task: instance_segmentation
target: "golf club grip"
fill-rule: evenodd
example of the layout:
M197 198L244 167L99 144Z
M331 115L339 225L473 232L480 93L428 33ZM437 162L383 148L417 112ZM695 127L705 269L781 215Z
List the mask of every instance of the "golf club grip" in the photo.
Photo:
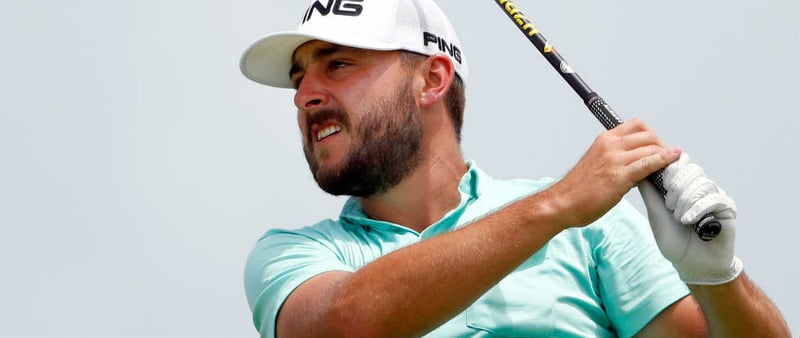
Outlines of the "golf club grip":
M531 21L525 16L516 4L508 0L494 0L535 47L581 98L589 109L608 131L624 122L600 96L591 89L569 65L566 61L535 27ZM712 214L706 214L692 227L702 241L709 241L716 237L721 231L721 225ZM648 178L665 197L666 191L663 186L663 169L651 174Z
M612 129L624 122L603 99L597 93L591 93L590 98L585 104L602 125L608 130ZM709 241L716 237L721 231L721 225L717 219L710 213L702 216L700 220L692 227L702 241ZM660 192L662 196L666 196L666 190L663 185L663 180L664 170L660 169L646 177Z

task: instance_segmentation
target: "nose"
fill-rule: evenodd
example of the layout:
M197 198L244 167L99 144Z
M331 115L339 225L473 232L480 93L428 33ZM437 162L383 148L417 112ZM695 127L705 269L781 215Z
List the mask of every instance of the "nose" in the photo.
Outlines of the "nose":
M295 94L294 101L296 107L301 110L311 110L326 105L328 102L329 98L328 94L319 78L314 74L308 71L304 75L302 80L299 85Z

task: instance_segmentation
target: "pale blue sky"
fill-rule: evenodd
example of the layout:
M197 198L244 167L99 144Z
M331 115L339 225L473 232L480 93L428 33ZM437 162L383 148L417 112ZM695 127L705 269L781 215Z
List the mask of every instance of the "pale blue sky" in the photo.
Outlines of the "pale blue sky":
M255 337L242 287L243 261L257 238L270 227L300 227L337 214L343 199L325 196L312 181L302 156L290 90L271 89L248 81L238 71L238 56L249 44L267 32L295 28L307 4L303 1L119 0L0 0L0 268L0 336L82 337L87 336L198 337ZM624 118L641 117L650 123L668 143L682 146L735 198L741 214L736 248L750 277L771 296L786 316L795 335L800 334L800 295L795 286L800 277L797 210L800 203L800 122L796 97L800 55L800 2L789 0L755 1L516 1L573 66ZM498 178L563 176L602 129L568 87L491 1L439 0L459 32L470 69L463 151L489 173ZM641 206L635 193L628 196Z

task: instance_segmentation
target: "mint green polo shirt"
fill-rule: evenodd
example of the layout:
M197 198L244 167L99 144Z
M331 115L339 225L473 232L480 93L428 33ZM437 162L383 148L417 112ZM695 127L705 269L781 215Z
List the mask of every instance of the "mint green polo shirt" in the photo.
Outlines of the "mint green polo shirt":
M525 337L631 337L660 312L689 293L671 265L659 252L645 217L624 200L597 221L585 227L567 229L553 238L535 254L461 313L426 336L431 337L479 337L502 336ZM279 309L292 291L305 281L321 273L332 271L354 272L374 260L393 251L469 224L519 199L542 190L554 183L554 179L526 180L496 180L484 173L472 162L468 162L469 169L460 182L461 203L440 220L420 233L400 225L369 219L356 198L349 198L337 220L324 220L314 225L292 230L273 229L266 232L258 241L248 258L245 269L245 289L255 325L262 337L275 337L275 323Z

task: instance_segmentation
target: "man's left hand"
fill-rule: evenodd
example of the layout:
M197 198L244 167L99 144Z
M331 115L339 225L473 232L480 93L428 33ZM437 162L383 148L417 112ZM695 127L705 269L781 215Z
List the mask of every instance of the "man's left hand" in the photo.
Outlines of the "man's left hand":
M736 227L736 207L734 201L712 181L706 177L705 172L697 165L689 161L689 156L684 153L679 160L669 165L664 171L664 187L667 192L666 201L657 188L648 181L644 181L638 185L645 204L652 229L660 250L665 257L670 260L686 284L707 285L715 285L727 283L736 278L742 272L742 263L734 254L734 246ZM702 241L693 229L693 225L708 213L712 213L722 225L721 233L710 241Z

